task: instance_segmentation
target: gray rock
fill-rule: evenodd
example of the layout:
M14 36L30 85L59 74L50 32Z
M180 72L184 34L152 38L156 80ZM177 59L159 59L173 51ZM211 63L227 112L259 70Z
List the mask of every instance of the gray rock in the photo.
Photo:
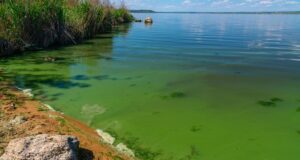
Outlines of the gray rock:
M32 136L24 138L15 139L10 142L5 150L4 154L0 158L0 160L78 160L79 141L74 137L70 136L54 135L41 134L43 135Z

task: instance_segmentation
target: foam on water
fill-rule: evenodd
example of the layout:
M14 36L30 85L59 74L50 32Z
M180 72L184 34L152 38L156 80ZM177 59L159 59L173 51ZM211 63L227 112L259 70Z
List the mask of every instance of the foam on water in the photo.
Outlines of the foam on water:
M109 144L113 145L115 141L115 138L108 133L103 131L104 130L98 129L96 131L103 141L104 142L108 144Z

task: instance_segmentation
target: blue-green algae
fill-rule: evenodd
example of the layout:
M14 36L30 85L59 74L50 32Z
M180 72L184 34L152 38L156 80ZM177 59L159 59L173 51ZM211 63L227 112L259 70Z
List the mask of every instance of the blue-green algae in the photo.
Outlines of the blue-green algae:
M299 15L273 15L197 14L152 14L155 22L152 26L146 27L142 24L138 23L118 28L114 33L101 35L94 39L75 46L71 46L36 52L0 60L0 67L5 70L5 78L11 78L18 87L25 88L32 88L36 98L50 105L54 108L86 123L93 127L107 131L116 137L118 142L123 142L136 151L136 155L148 160L179 160L183 159L204 160L261 160L265 159L276 160L299 160L300 135L295 133L300 126L300 118L298 110L299 102L294 101L300 96L300 70L299 55L300 19ZM44 62L44 57L55 57L56 61L52 62ZM145 18L146 14L137 14L137 18Z

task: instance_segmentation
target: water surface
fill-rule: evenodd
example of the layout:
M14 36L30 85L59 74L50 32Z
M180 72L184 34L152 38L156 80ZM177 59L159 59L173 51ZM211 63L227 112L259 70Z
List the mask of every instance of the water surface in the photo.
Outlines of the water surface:
M150 14L154 19L155 23L149 26L139 23L119 27L111 34L105 34L76 46L71 46L52 50L42 51L2 60L0 66L6 68L8 72L14 79L17 86L24 88L33 88L36 96L56 109L80 120L95 128L104 129L135 150L137 155L145 159L166 160L274 160L298 160L300 156L300 21L300 15L264 15L214 14ZM46 56L56 57L56 62L44 62ZM136 17L145 18L147 14L135 14Z

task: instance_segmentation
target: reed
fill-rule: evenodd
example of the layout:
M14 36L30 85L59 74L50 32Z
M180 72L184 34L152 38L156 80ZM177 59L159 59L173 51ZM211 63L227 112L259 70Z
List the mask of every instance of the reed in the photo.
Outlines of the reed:
M46 0L2 0L0 3L0 42L1 52L5 51L5 47L9 48L3 44L7 44L14 45L14 48L20 48L24 49L33 48L46 48L55 45L75 44L84 39L91 38L99 33L108 32L112 30L113 26L122 23L128 23L132 21L133 17L123 4L120 8L113 7L108 0L104 0L100 1L96 0Z

